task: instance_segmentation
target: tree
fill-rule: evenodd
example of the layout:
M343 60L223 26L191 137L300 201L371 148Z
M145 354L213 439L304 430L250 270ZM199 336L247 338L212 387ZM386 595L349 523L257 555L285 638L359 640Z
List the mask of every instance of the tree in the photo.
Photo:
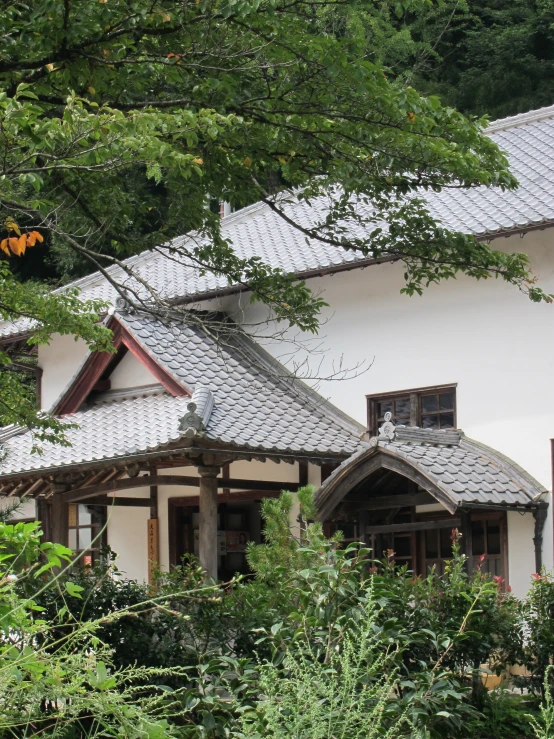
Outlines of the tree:
M517 184L495 144L482 134L483 121L471 120L388 75L379 58L370 58L364 36L327 31L326 14L352 5L351 0L107 0L85 3L68 0L38 0L28 5L2 1L0 17L0 207L6 260L25 254L35 232L45 240L34 248L76 254L86 259L121 291L107 267L117 264L127 278L126 299L146 309L188 315L163 300L122 258L151 246L226 278L232 283L248 283L253 299L265 302L276 320L315 333L323 301L291 276L263 263L258 256L239 257L221 236L219 218L209 207L214 200L241 206L261 199L307 236L373 256L395 257L406 263L406 293L421 292L425 285L463 272L477 278L497 275L528 293L533 300L551 299L535 285L524 254L503 254L464 235L449 232L431 217L417 193L449 187L464 188L482 184L510 189ZM61 310L54 323L48 324L48 310L40 315L42 338L54 331L91 332L94 309L78 308L79 326L68 320L78 304L63 311L64 292L56 297ZM3 272L4 319L33 313L40 292L24 291L35 303L32 311L22 304L19 283ZM286 203L291 198L310 202L327 195L329 205L320 220L303 229ZM388 3L359 0L357 10L374 15L422 11L428 4L422 0ZM199 235L191 247L167 243L170 238L192 230ZM15 376L3 399L13 409ZM167 196L161 218L158 209L161 190ZM20 420L32 424L29 413Z
M432 12L430 22L423 24L419 18L409 25L414 44L432 43L432 54L424 52L412 78L413 84L423 93L439 95L445 104L450 104L465 112L499 118L550 105L554 102L554 6L550 0L465 0L461 2L447 2L443 8Z

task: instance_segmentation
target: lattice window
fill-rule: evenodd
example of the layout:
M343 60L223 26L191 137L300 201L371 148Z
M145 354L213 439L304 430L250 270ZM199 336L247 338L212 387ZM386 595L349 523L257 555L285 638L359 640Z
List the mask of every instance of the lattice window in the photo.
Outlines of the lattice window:
M417 426L427 429L449 429L456 428L456 386L447 386L431 387L367 396L368 408L368 428L372 436L377 434L387 412L391 413L391 421L396 425Z
M68 509L68 545L74 552L82 555L81 563L86 566L91 566L95 564L104 545L104 536L102 532L106 519L105 507L82 504L69 504Z

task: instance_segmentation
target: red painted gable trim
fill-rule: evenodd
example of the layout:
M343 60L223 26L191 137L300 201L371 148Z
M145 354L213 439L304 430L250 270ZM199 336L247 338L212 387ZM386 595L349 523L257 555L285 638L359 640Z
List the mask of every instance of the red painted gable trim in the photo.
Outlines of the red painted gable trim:
M72 384L53 410L53 414L59 416L77 412L93 389L96 383L107 368L114 356L114 353L95 352L90 355ZM190 395L190 391L179 383L162 367L153 359L125 327L124 327L114 318L107 324L113 333L112 343L117 351L124 346L144 365L172 396L179 397Z

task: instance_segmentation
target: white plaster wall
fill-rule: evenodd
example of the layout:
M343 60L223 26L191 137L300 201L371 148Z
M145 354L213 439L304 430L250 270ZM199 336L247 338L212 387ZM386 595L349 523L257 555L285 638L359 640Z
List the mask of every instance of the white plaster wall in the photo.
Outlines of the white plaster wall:
M157 383L158 381L152 374L131 352L127 352L121 361L115 368L110 376L111 384L111 389L123 389L132 388Z
M359 422L366 423L366 395L457 382L457 424L467 435L508 455L551 490L550 438L554 437L554 341L554 305L532 303L524 294L500 280L475 281L465 277L429 287L422 296L408 297L399 293L403 285L403 269L401 264L385 264L310 280L308 285L331 305L324 312L319 342L322 353L311 358L321 377L329 373L342 357L344 366L353 367L362 362L372 363L367 371L343 382L321 381L317 390ZM554 293L554 230L549 230L493 241L493 247L528 253L542 289ZM237 316L242 316L246 326L263 318L263 306L249 304L247 296L221 302ZM534 567L529 555L514 558L510 576L516 582L526 582ZM544 531L543 561L549 569L554 565L551 509ZM265 348L281 359L291 348L265 342ZM296 350L294 360L299 363L303 353Z
M525 596L531 584L531 574L535 572L535 560L533 543L534 527L534 520L532 514L528 513L522 515L517 512L508 512L507 516L509 547L508 556L509 582L515 595L520 598Z
M17 502L21 504L18 510L13 513L9 519L15 522L26 519L36 519L36 503L34 498L27 498L22 501L15 496L10 498L6 497L0 497L0 511Z
M147 525L150 509L146 507L132 507L114 506L108 509L107 541L112 550L117 553L116 567L130 579L135 579L142 582L147 580L148 570ZM117 497L149 497L149 488L138 488L118 493Z
M72 336L55 334L48 345L42 345L38 347L38 364L43 370L41 385L41 405L43 409L49 409L60 395L79 368L82 362L87 355L89 350L85 342L79 339L76 341Z

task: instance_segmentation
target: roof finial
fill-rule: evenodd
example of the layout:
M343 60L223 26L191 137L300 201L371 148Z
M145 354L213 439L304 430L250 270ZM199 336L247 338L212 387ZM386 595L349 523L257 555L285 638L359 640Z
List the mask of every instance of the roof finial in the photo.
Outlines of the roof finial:
M214 400L212 392L207 387L197 386L187 406L188 412L181 418L179 426L182 436L188 437L201 436L204 432L207 426L214 404Z
M393 441L395 437L395 432L396 428L393 422L391 421L392 417L392 412L386 412L384 416L384 421L383 425L379 429L379 439Z

